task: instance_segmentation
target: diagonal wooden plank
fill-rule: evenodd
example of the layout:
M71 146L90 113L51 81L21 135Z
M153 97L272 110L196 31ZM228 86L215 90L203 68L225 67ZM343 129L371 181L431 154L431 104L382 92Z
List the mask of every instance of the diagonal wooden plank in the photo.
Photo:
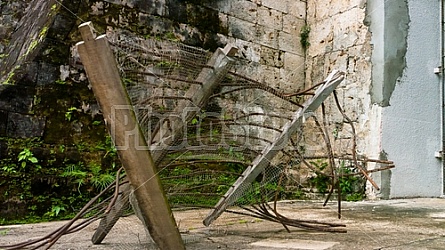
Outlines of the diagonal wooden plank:
M298 109L291 120L283 126L282 133L278 135L274 142L263 150L261 154L257 156L251 164L218 202L215 207L203 221L204 225L208 226L222 214L225 209L236 201L255 178L267 167L274 156L287 145L288 142L291 135L295 133L302 124L304 120L305 115L309 114L315 111L321 104L334 90L344 78L344 72L334 71L326 78L323 84L316 90L315 95L305 102L302 108Z

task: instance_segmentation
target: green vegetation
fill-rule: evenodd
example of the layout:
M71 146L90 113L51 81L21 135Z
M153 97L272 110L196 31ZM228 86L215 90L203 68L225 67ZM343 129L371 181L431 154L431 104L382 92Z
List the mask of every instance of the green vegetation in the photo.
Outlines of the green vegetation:
M315 176L310 178L309 183L313 185L317 190L318 192L323 193L327 193L329 190L329 185L332 184L331 178L324 174L321 174L328 167L328 163L324 161L319 160L317 161L313 161L309 162L313 165L313 167L321 172L321 173L317 173Z
M165 61L160 61L162 62L158 62L156 65L157 67L170 68L179 67L179 64L175 62Z
M65 118L67 121L71 121L72 120L74 111L77 111L77 108L75 107L70 107L65 113Z
M39 39L42 40L47 33L49 29L46 25L45 27L43 27L39 34Z
M9 72L7 77L5 81L1 84L13 84L15 83L15 79L14 79L16 71L20 69L20 66L18 65L16 66Z
M364 199L364 187L363 189L364 182L362 178L356 175L352 175L352 171L351 168L346 167L344 161L342 161L338 170L337 176L339 176L338 181L341 191L343 199L349 201L358 201ZM332 185L332 178L324 174L318 173L308 181L317 189L318 192L323 193L328 193ZM322 173L325 171L328 166L328 162L319 160L321 161L315 161L309 162Z
M83 185L87 185L89 184L98 189L102 190L112 183L115 179L114 169L112 168L107 171L102 170L102 168L99 164L95 163L91 163L90 165L86 166L81 162L77 164L69 164L60 175L62 177L67 177L72 179L72 181L78 185L77 189L79 193L81 193L80 189ZM112 166L115 167L115 165Z
M343 162L341 167L340 168L340 173L339 182L340 188L342 191L343 198L348 201L359 201L364 199L364 188L359 188L364 185L362 184L364 183L362 178L358 176L354 175L349 175L352 173L351 169L344 166L344 162ZM345 175L347 176L342 176Z
M65 85L66 83L66 81L59 79L55 81L56 84Z
M38 161L36 157L34 157L33 153L27 148L24 149L19 153L18 158L18 162L20 162L22 168L26 168L27 164L29 163L34 164L38 163ZM38 165L37 164L38 168L42 168Z
M106 137L103 142L96 144L91 144L84 142L74 145L57 145L45 144L40 138L22 139L0 138L0 143L6 144L8 148L8 156L0 160L1 167L0 176L0 203L7 202L11 204L17 203L16 208L21 212L21 216L17 217L13 215L3 216L0 220L0 225L7 224L28 223L71 218L76 212L94 196L115 180L115 173L119 167L116 152L110 138Z
M198 166L197 165L191 166L184 165L170 169L167 168L160 172L160 176L165 190L167 190L169 202L174 206L186 205L213 206L228 189L238 177L239 171L227 166L222 166L218 164L209 163ZM214 173L208 172L204 175L200 173L201 171L224 167L225 173ZM233 171L233 175L229 173Z
M300 41L302 46L304 50L307 50L309 48L310 44L309 40L310 28L308 25L304 25L301 29L300 34Z
M179 40L173 32L168 32L164 34L164 38L167 40L174 42L179 42Z

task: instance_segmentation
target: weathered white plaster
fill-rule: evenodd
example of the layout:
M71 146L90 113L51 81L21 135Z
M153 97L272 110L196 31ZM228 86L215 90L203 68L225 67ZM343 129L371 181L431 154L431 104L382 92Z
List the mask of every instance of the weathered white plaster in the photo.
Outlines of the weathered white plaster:
M409 8L410 22L408 33L408 48L406 56L406 66L403 77L397 85L391 97L390 106L384 109L382 117L383 122L382 143L383 149L389 158L395 162L396 168L392 170L390 185L390 197L442 196L442 181L443 177L441 161L434 157L434 152L440 150L441 131L440 108L440 78L432 72L440 63L440 20L439 15L440 1L410 0L408 4Z
M442 196L443 181L442 162L433 156L441 148L440 91L440 78L433 73L433 69L440 65L440 22L439 17L440 1L412 0L407 1L408 14L405 1L391 2L380 0L356 1L325 0L323 1L307 1L308 24L311 28L310 45L306 55L306 81L308 85L318 81L332 69L340 69L347 73L346 79L338 89L341 103L345 104L346 111L356 123L358 139L357 144L357 153L370 158L393 160L396 166L393 170L372 174L373 178L382 189L379 193L371 185L367 186L368 198L387 197ZM342 118L329 106L329 120L340 122ZM339 136L346 136L348 132L344 127ZM370 164L367 168L374 168L379 166Z

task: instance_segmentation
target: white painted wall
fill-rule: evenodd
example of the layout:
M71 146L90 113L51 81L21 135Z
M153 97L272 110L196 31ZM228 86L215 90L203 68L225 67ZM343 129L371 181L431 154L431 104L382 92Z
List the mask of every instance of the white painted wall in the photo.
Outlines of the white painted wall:
M311 27L310 44L306 54L306 85L319 81L333 69L339 69L346 72L346 79L338 89L348 113L356 123L357 133L357 153L372 159L385 158L394 162L396 167L392 170L373 173L372 177L382 189L378 192L370 185L366 186L368 198L423 197L437 197L443 194L442 160L435 158L435 152L441 150L441 101L440 96L441 78L432 71L440 65L440 5L442 0L400 0L396 1L378 0L357 0L343 1L321 0L307 0L307 24ZM342 121L341 117L337 119L334 112L329 117L338 122ZM369 169L382 166L368 164Z
M441 149L441 126L440 89L441 81L439 76L433 73L433 69L440 65L440 1L422 0L409 0L408 4L410 20L407 41L406 66L403 75L392 94L389 107L383 108L382 119L382 148L390 160L394 161L396 166L386 182L389 187L389 198L399 197L438 196L442 195L443 183L442 162L433 155Z

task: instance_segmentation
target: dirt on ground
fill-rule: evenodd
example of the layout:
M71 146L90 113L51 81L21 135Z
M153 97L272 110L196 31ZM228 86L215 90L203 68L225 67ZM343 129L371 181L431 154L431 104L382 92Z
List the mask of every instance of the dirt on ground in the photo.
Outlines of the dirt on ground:
M214 249L268 249L272 250L283 249L304 249L311 250L334 249L405 249L445 249L445 199L402 199L398 200L365 201L361 202L342 202L342 219L337 219L337 206L335 202L329 203L326 207L322 207L322 202L306 201L287 201L278 203L278 211L290 218L299 219L341 223L346 224L347 233L335 233L312 231L291 227L289 234L282 225L248 216L225 213L209 227L205 227L202 223L203 218L209 213L209 209L198 209L175 211L174 214L183 237L187 249L195 250ZM146 235L144 228L136 216L132 215L120 219L100 245L91 244L91 238L99 222L92 224L79 232L64 236L50 249L117 249L157 249ZM15 243L44 236L67 222L60 221L56 222L33 224L4 226L0 227L0 245Z

